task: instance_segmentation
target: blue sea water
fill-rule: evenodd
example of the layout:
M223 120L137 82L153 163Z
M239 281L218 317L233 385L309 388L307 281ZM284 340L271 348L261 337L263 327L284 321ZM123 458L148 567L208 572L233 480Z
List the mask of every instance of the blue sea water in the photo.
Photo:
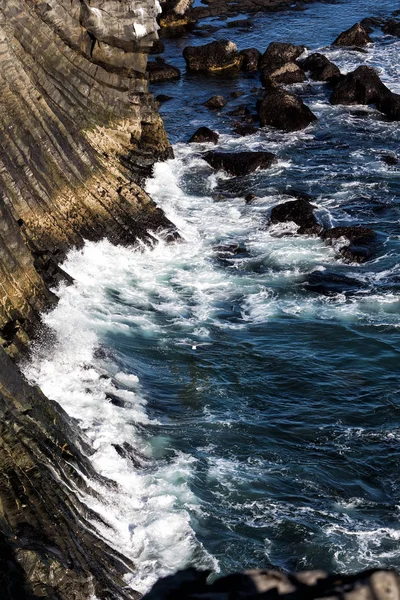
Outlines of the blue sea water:
M191 564L221 573L252 567L272 567L287 570L318 568L346 572L377 566L400 568L400 365L399 166L387 166L380 156L399 153L399 127L372 108L331 106L326 85L310 81L293 87L320 119L305 131L287 135L266 129L245 138L232 133L231 110L244 103L254 110L260 84L256 75L206 77L183 72L181 81L160 85L153 91L174 96L160 108L175 151L175 159L157 165L146 189L180 230L184 242L167 245L161 236L155 247L119 248L105 241L71 252L64 266L76 284L59 288L60 304L42 319L54 330L56 341L38 343L24 373L75 417L94 450L92 460L97 470L118 485L91 484L99 494L85 500L102 518L93 524L101 534L136 563L136 571L127 575L127 584L144 592L158 576ZM193 32L182 38L166 40L166 59L184 70L182 47L226 36L235 41L240 49L254 46L264 51L270 41L288 41L321 50L346 72L361 64L374 65L389 88L400 93L399 40L376 31L366 53L328 47L336 36L362 17L391 14L393 2L352 2L316 3L302 9L254 16L251 30L226 29L224 20L209 20L220 28L205 40ZM270 207L287 200L291 189L312 194L319 218L326 226L363 224L377 231L378 242L374 258L361 265L345 262L336 250L315 237L297 235L293 226L267 226ZM209 146L185 143L200 124L220 132L219 150L268 150L277 153L278 163L271 169L241 179L214 172L200 156ZM201 106L216 92L226 96L239 89L245 93L216 114ZM237 243L244 251L238 255L221 254L216 246ZM310 278L325 283L324 293L306 284ZM245 205L244 196L254 192L255 202ZM333 274L337 283L326 283Z

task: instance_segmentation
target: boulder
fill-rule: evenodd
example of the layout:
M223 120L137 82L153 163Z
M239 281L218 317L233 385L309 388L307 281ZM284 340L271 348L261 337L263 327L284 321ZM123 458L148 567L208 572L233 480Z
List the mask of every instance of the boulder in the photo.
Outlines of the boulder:
M366 30L360 23L357 23L349 29L343 32L337 37L333 43L333 45L339 46L354 47L362 47L372 42Z
M329 101L333 104L343 104L347 105L362 104L374 104L377 108L391 119L396 120L400 120L400 95L392 92L385 86L374 69L367 66L360 66L354 71L349 73L341 79L335 88Z
M359 280L344 275L340 273L335 273L327 270L321 271L317 270L310 273L306 276L305 286L309 291L328 296L339 294L346 294L354 292L365 286Z
M162 9L162 13L159 19L160 26L165 28L172 27L172 28L183 27L195 21L190 11L194 0L161 0Z
M382 29L385 34L386 34L398 37L400 37L400 21L395 19L389 19L383 24Z
M219 40L201 46L191 47L186 47L183 51L183 56L186 62L188 69L195 71L218 71L226 69L239 68L242 62L242 58L239 53L236 44L227 40Z
M273 42L268 47L266 51L261 58L259 62L259 66L262 72L261 79L263 85L270 81L278 83L289 84L303 82L306 78L304 71L294 62L302 53L306 48L303 46L296 46L292 44Z
M233 132L241 136L244 136L251 135L258 132L258 128L250 124L243 124L237 123L233 129Z
M203 104L208 108L216 109L221 108L225 106L227 102L225 98L221 95L217 95L212 97Z
M258 66L261 54L258 49L254 48L249 48L243 50L239 53L242 58L241 69L247 72L253 72L258 70Z
M258 104L258 115L262 126L270 126L288 132L300 130L305 128L318 119L307 106L303 102L300 98L279 88L270 88L266 93L264 97Z
M149 54L152 55L162 54L165 50L165 46L163 42L159 39L154 41L152 46L149 51Z
M318 81L327 81L334 82L338 80L341 74L339 68L325 56L319 53L313 53L306 58L301 64L302 68L310 72L311 79Z
M326 242L335 246L343 257L350 261L360 263L365 261L371 258L374 248L374 243L376 236L375 232L371 228L360 226L346 226L344 227L336 227L323 231L321 236Z
M373 17L368 17L361 20L360 24L365 30L368 34L373 32L373 30L380 26L384 26L384 22L381 18Z
M314 214L314 210L316 207L307 200L299 198L299 199L288 201L273 207L270 214L270 224L289 222L293 222L299 226L298 233L311 235L312 234L320 234L322 227L318 222Z
M398 164L399 162L399 160L397 156L390 154L385 154L381 155L381 161L390 166L394 166Z
M149 74L149 81L152 83L156 83L178 79L180 78L181 74L180 70L178 68L163 62L149 61L147 65L147 71Z
M198 129L192 136L188 141L188 143L211 143L216 144L219 138L219 134L213 131L207 127L203 126Z
M269 152L262 151L256 152L247 151L234 153L220 152L211 151L203 155L203 158L215 169L221 169L234 176L242 176L253 172L259 168L264 169L268 168L277 161L275 155Z

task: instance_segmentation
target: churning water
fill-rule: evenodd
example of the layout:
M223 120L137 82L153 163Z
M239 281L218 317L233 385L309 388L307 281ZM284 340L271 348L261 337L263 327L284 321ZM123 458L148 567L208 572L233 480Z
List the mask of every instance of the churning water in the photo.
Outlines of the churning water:
M175 159L157 165L146 189L180 230L184 242L168 245L160 238L155 247L119 248L105 241L71 252L63 267L75 278L75 285L59 289L60 303L42 319L53 329L56 341L38 344L24 373L76 418L93 447L92 461L99 472L119 484L99 489L101 500L86 499L102 518L96 526L109 542L135 561L136 572L127 576L127 584L144 592L157 577L189 564L222 572L252 567L272 566L285 569L323 568L348 572L372 566L400 566L400 443L399 168L382 163L381 155L399 152L399 127L371 108L330 106L326 86L311 81L294 87L319 118L316 124L297 134L282 134L267 129L243 138L232 133L228 111L243 103L254 109L257 93L249 91L260 83L254 75L231 78L184 75L181 81L167 84L156 89L175 97L161 108L171 140L175 143ZM264 51L270 41L305 43L313 50L320 48L346 72L361 64L374 65L391 90L399 92L399 40L377 33L366 53L324 47L353 22L376 13L375 2L353 2L313 5L304 10L255 16L253 30L222 29L225 22L213 21L221 27L212 36L233 38L240 48L255 46ZM320 220L327 225L363 224L375 228L379 244L373 259L361 265L349 264L318 238L296 235L293 226L267 226L269 207L288 199L291 188L312 194ZM209 125L221 133L218 148L225 150L261 149L276 152L279 161L272 169L236 179L212 171L200 155L209 147L184 143L199 125ZM239 89L246 93L215 115L201 105L214 93L228 94ZM168 40L166 56L179 67L183 45L205 41L189 33L186 39ZM242 251L232 255L216 247L238 243ZM380 3L380 14L388 15L394 4ZM254 202L246 205L243 198L249 191L256 195Z

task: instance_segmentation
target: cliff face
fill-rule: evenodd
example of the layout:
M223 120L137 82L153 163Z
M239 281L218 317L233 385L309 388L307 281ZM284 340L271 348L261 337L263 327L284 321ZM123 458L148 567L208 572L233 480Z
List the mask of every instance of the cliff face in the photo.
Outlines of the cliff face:
M162 123L148 90L145 72L148 50L156 37L158 4L153 0L0 0L0 187L2 194L0 202L0 271L2 292L0 298L0 341L12 356L25 341L25 335L37 312L53 299L47 287L57 281L59 274L56 264L72 245L81 245L83 238L94 240L107 236L116 243L131 243L138 237L146 238L148 230L170 225L139 185L157 159L169 157L171 150Z

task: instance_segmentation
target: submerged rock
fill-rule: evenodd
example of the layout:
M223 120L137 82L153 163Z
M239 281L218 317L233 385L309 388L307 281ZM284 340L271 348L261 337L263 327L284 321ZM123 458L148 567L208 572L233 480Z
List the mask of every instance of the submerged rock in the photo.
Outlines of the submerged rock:
M320 234L323 228L318 222L314 214L314 211L316 207L307 200L299 198L299 199L288 201L280 204L272 208L270 215L270 224L289 222L293 222L299 226L298 233L303 234Z
M186 47L183 51L183 56L189 69L193 71L218 71L226 69L239 68L242 62L242 58L239 53L236 44L228 40L218 40L205 45L193 47Z
M207 127L200 127L191 137L188 141L188 143L204 143L206 142L216 144L219 138L219 134L213 131Z
M332 94L330 100L331 104L343 104L347 105L360 104L373 104L382 112L388 116L391 120L400 120L400 95L392 92L385 86L374 69L367 66L360 66L354 71L347 74L339 81Z
M382 162L383 162L389 166L394 166L398 164L399 162L399 160L397 156L390 154L385 154L381 155L381 157Z
M262 126L270 126L288 132L300 130L305 128L318 119L299 97L280 88L276 88L272 87L266 91L264 98L258 104L258 115Z
M361 263L371 258L374 250L374 243L376 239L376 233L370 228L362 226L344 226L342 227L336 227L326 230L322 234L322 238L327 242L335 246L339 251L343 257L353 262Z
M354 278L349 277L343 274L335 273L327 270L319 271L320 270L312 272L306 276L305 287L309 290L316 293L326 295L346 294L354 292L363 287L363 283Z
M208 108L216 109L223 108L227 103L226 99L222 96L221 95L217 95L212 97L204 103L204 106Z
M306 58L301 64L302 68L310 72L311 79L318 81L328 81L333 82L337 81L341 74L339 68L325 56L319 53L313 53Z
M360 23L357 23L347 30L343 32L337 37L333 43L333 45L341 46L354 47L362 47L372 42L366 30Z
M248 151L232 153L226 152L219 152L211 151L202 156L214 169L221 169L234 176L241 176L249 174L259 168L264 169L268 168L277 161L275 155L269 152L254 152Z
M147 65L147 70L149 74L149 80L151 83L155 83L174 80L174 79L178 79L181 77L181 73L178 68L163 62L154 62L149 61Z

